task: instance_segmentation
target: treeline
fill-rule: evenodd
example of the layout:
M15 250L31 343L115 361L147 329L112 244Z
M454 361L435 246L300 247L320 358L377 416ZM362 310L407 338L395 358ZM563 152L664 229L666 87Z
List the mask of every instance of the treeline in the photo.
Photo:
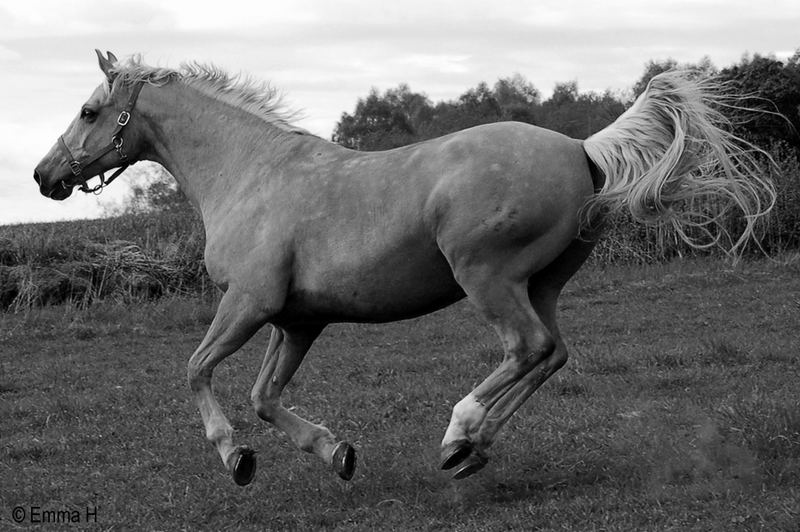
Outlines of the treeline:
M645 88L650 79L659 73L677 68L693 71L705 76L713 75L728 87L730 92L741 97L740 106L764 112L750 113L732 112L731 117L740 135L766 147L776 142L784 142L800 154L800 50L785 62L773 57L755 56L743 58L738 64L719 70L706 58L695 64L679 64L674 60L650 61L641 76L628 91L580 92L576 81L557 83L550 97L543 101L540 92L529 80L518 74L500 79L491 87L484 81L469 89L454 100L433 103L423 92L414 92L406 83L382 93L373 88L365 98L359 99L353 113L343 113L333 132L332 140L349 148L368 151L388 149L436 137L465 128L487 123L510 120L525 122L563 133L574 138L585 138L613 122Z
M432 103L424 93L413 92L406 83L380 93L374 87L367 97L359 100L353 114L344 113L337 125L331 139L347 148L369 151L389 149L441 136L459 130L483 124L501 121L520 121L559 131L573 137L583 138L605 127L624 111L626 105L608 90L605 94L579 93L576 81L557 84L551 97L543 102L536 86L518 74L500 79L491 87L483 81L454 100Z

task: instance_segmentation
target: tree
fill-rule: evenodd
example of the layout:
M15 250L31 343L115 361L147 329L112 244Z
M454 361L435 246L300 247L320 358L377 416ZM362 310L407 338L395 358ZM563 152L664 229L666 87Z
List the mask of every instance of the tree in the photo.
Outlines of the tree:
M395 89L390 89L381 94L374 87L365 99L359 99L354 114L343 113L332 136L333 141L350 148L362 150L373 150L386 149L404 145L415 141L420 125L428 120L432 111L430 102L425 94L412 92L407 84L401 84Z
M722 81L731 85L742 98L742 107L755 108L765 112L749 113L738 121L737 125L739 132L755 143L764 146L776 141L787 142L800 157L800 138L797 133L800 129L800 48L788 61L783 62L775 58L756 55L752 57L745 56L738 64L722 70L719 75Z
M534 85L518 73L514 73L511 77L498 79L493 88L493 95L500 109L499 119L524 122L533 124L537 121L536 111L540 104L541 95Z
M502 109L517 106L534 106L540 104L541 95L534 85L517 72L510 77L500 79L494 84L493 93L495 98Z
M168 171L158 164L148 164L146 165L137 165L137 177L131 186L131 193L123 209L128 212L177 211L191 211L192 207L184 194Z
M470 125L478 125L484 123L496 122L501 115L501 109L493 92L485 82L480 82L476 87L468 90L459 97L456 103L458 110L467 120Z
M591 91L583 93L580 92L576 81L556 83L553 93L550 98L541 104L539 114L541 118L539 125L574 138L583 139L602 129L614 121L625 109L625 105L622 100L610 91L600 94Z

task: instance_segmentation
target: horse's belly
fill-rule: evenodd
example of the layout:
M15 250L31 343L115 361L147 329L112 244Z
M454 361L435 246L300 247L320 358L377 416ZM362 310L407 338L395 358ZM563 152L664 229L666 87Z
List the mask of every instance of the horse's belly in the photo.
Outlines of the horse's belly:
M454 279L447 262L437 249L436 253L374 257L359 264L338 264L312 275L299 276L289 292L281 318L287 321L304 320L331 322L349 321L358 322L383 322L409 318L432 312L451 304L464 297L464 293Z

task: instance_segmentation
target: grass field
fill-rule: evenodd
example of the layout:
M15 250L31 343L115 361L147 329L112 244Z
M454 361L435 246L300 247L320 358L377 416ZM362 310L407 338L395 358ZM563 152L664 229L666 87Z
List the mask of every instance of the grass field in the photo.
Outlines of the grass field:
M695 260L658 266L586 268L569 284L560 304L560 321L572 355L567 365L524 405L500 435L487 468L469 480L453 481L437 468L438 446L454 403L490 372L503 356L493 333L466 302L417 320L385 325L334 325L319 339L284 396L284 402L353 443L359 452L356 477L346 484L315 458L293 448L288 439L256 418L247 399L266 346L267 329L216 370L217 395L237 431L237 441L258 448L259 470L252 486L235 487L206 439L185 378L185 364L213 315L213 301L173 298L137 305L98 303L81 310L75 306L53 306L0 316L0 528L34 529L30 519L79 517L68 529L139 530L629 530L800 531L800 260L796 257L779 263L762 261L731 266L722 262ZM27 512L23 523L16 525L11 512L19 505Z

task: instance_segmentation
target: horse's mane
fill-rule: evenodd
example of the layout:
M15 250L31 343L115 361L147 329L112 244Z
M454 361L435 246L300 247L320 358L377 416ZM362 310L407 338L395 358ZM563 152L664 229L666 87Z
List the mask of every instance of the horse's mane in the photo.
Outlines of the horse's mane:
M241 73L233 75L214 65L195 62L182 63L178 69L151 66L144 64L140 55L134 55L126 60L118 62L114 65L113 72L126 84L142 82L157 86L173 81L178 81L194 88L218 100L244 110L261 118L268 123L284 131L292 133L309 134L307 131L294 124L299 112L290 109L284 104L282 94L267 82L255 79Z

